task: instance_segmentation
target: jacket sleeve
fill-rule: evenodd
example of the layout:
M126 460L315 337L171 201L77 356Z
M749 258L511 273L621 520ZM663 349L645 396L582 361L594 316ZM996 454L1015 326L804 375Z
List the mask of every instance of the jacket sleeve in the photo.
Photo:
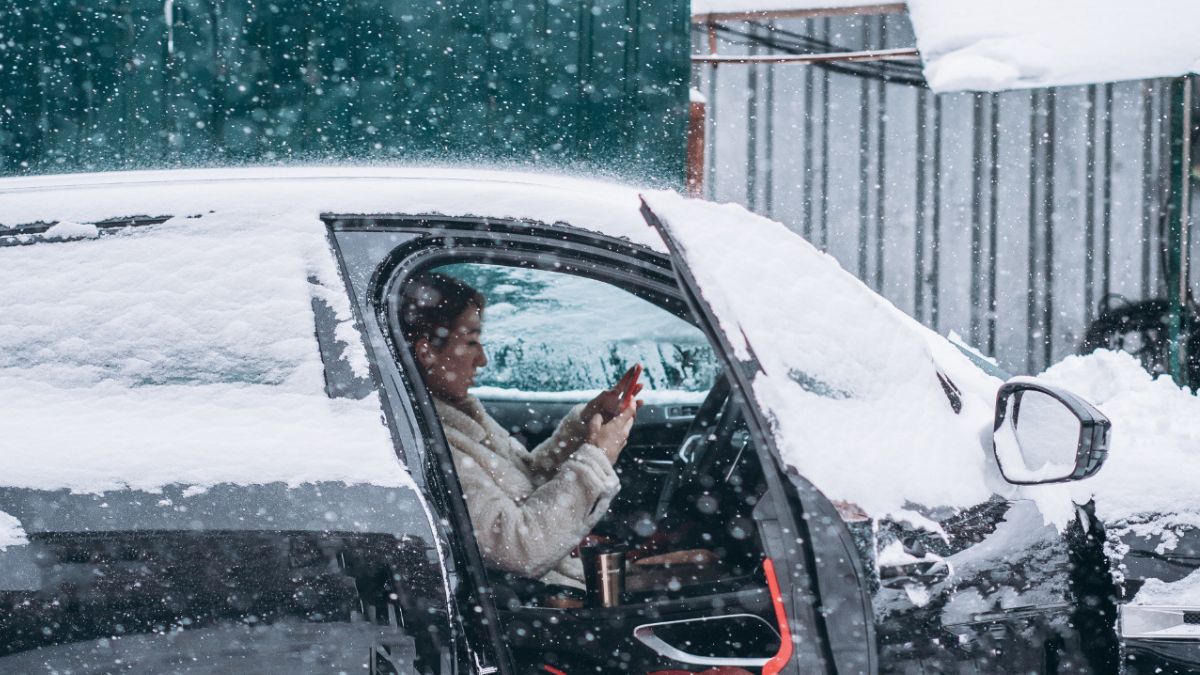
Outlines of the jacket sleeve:
M587 437L586 421L582 419L582 413L585 403L573 407L560 423L552 435L529 452L527 462L530 472L536 477L539 484L552 478L561 464L581 447Z
M591 530L601 518L620 487L618 478L600 448L584 443L564 462L555 476L542 484L523 500L515 501L497 485L488 472L464 452L453 454L474 530L485 560L491 566L532 578L540 578L557 565Z

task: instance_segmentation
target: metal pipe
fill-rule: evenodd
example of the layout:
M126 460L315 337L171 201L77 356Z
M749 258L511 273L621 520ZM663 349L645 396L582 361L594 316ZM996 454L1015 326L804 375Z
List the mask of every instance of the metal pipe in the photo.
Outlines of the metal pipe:
M1142 192L1141 289L1142 297L1147 298L1153 293L1151 286L1153 199L1153 180L1154 114L1153 105L1155 90L1155 83L1148 81L1143 84L1143 169Z
M881 79L876 81L877 114L876 159L875 206L875 264L874 285L876 291L882 293L884 285L885 245L886 164L887 114L887 83ZM879 25L879 43L881 48L887 48L887 16L880 16L878 21Z
M708 170L706 184L706 192L710 199L716 197L717 159L717 139L716 128L718 81L718 64L712 63L709 69L708 92L706 103L706 137L711 139L711 145L708 149ZM717 36L715 24L709 24L708 37L708 46L711 54L717 51Z
M803 216L802 230L805 238L811 241L813 232L813 160L814 156L813 141L814 126L813 121L815 86L815 71L807 68L805 72L804 95L803 141L804 173L802 178L803 200ZM806 23L807 34L814 35L815 22L809 18Z
M987 353L993 357L996 352L997 278L998 240L999 174L999 145L1000 99L996 93L990 95L990 154L991 162L989 180L988 251L988 274Z
M1037 201L1040 150L1038 120L1041 103L1041 90L1033 89L1030 96L1030 105L1029 152L1030 160L1028 174L1029 183L1027 225L1028 229L1027 246L1027 283L1026 322L1026 370L1031 373L1036 371L1035 359L1037 334L1037 298L1035 290L1037 267Z
M791 64L812 65L841 62L865 62L899 60L920 60L920 54L916 48L896 48L892 49L869 50L808 54L731 55L695 55L691 57L693 63L710 64Z
M935 95L934 104L934 131L932 204L933 208L931 224L931 268L930 275L931 297L930 316L932 328L936 331L940 330L940 300L941 218L941 162L943 134L942 121L943 98Z
M830 113L830 72L826 68L822 72L823 111L822 116L822 138L821 185L821 207L820 214L819 247L823 251L828 249L829 234L828 229L828 213L829 201L828 197L829 175ZM831 37L831 23L829 18L824 18L824 36L827 43Z
M970 340L972 345L979 345L982 333L981 299L982 291L982 243L983 229L982 214L984 162L984 119L983 93L975 93L972 98L972 198L971 203L970 276L969 285L970 307Z
M869 207L870 151L870 81L866 78L859 78L860 101L859 108L859 148L858 167L859 181L858 190L859 194L858 213L859 226L858 239L858 278L865 282L868 274ZM869 23L863 18L861 29L861 39L864 47L870 42Z
M758 132L759 93L758 79L759 69L756 64L752 64L747 75L747 92L746 132L747 152L746 181L746 202L749 210L758 212ZM749 48L751 56L757 54L759 47L758 42L752 40ZM752 25L749 30L752 36L756 34L756 30Z
M925 251L924 247L926 211L926 166L927 134L926 125L928 92L922 89L917 92L915 169L916 173L915 221L914 226L914 306L913 316L919 321L924 322L924 268L925 264L924 255Z
M1043 253L1043 296L1043 368L1048 367L1053 361L1054 291L1054 219L1056 214L1054 170L1055 166L1057 89L1049 88L1045 95L1047 104L1045 142L1043 199L1044 240Z
M1095 218L1096 156L1095 138L1096 134L1096 111L1098 86L1093 84L1087 88L1087 106L1085 118L1086 136L1085 152L1084 229L1084 326L1090 325L1093 319L1094 285Z
M1103 303L1107 309L1108 297L1111 293L1112 206L1113 150L1113 99L1114 91L1112 83L1105 83L1104 88L1105 111L1104 118L1105 123L1104 142L1104 173L1102 187L1102 201L1103 205L1102 224L1102 238L1104 242L1104 251L1101 271L1102 277L1101 283Z
M767 80L765 85L766 107L764 150L764 194L765 212L768 217L774 217L775 208L774 199L774 144L775 96L776 72L774 67L766 66L766 72ZM769 23L767 29L770 33L775 30L773 23Z
M1191 166L1190 149L1191 117L1194 85L1190 76L1174 78L1170 85L1170 133L1169 198L1167 204L1166 279L1169 310L1168 329L1168 368L1173 379L1181 386L1189 384L1187 369L1187 336L1183 323L1189 292L1189 232L1190 182L1189 171Z

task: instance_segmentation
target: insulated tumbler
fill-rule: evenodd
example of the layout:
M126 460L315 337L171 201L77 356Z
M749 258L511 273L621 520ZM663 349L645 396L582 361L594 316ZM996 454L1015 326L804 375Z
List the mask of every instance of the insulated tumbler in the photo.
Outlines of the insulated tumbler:
M588 603L589 607L614 607L619 605L624 588L625 576L625 551L621 548L597 546L582 547L580 552L584 570Z

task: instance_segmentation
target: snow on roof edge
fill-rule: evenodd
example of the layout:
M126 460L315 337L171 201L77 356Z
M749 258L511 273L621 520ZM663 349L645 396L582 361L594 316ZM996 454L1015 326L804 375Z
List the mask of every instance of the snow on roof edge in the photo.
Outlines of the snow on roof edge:
M1134 12L1117 0L1060 0L1052 4L1030 0L1008 0L1000 4L983 0L908 0L908 10L930 88L937 93L964 91L1003 91L1173 77L1200 73L1200 41L1195 40L1194 27L1200 24L1200 3L1183 0L1143 0Z

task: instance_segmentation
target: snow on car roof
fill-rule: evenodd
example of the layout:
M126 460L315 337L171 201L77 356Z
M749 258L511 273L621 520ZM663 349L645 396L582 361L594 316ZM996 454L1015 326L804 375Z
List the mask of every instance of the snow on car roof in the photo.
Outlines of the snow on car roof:
M1051 3L1038 0L907 0L908 10L931 89L937 92L968 90L995 91L1177 76L1200 71L1200 42L1195 39L1195 28L1200 25L1200 4L1192 0L1147 0L1133 4L1116 0L1057 0Z
M314 326L313 301L329 303L341 325L335 335L346 344L347 359L363 375L367 358L350 327L353 317L319 217L322 212L473 215L559 222L664 248L638 214L637 191L625 186L560 176L446 169L274 168L111 173L0 179L0 225L58 222L34 246L0 246L0 398L6 405L0 420L0 485L95 492L125 488L156 490L173 483L203 488L221 483L338 481L392 486L411 485L411 478L398 461L375 394L361 400L328 398ZM121 230L101 238L92 222L138 214L170 217L159 225Z
M661 241L639 216L638 187L579 176L521 171L428 167L266 167L117 172L0 178L0 231L21 223L64 221L83 223L133 215L194 215L215 211L247 217L291 211L308 215L326 213L384 214L391 213L524 219L548 223L560 223L632 241L665 252Z

